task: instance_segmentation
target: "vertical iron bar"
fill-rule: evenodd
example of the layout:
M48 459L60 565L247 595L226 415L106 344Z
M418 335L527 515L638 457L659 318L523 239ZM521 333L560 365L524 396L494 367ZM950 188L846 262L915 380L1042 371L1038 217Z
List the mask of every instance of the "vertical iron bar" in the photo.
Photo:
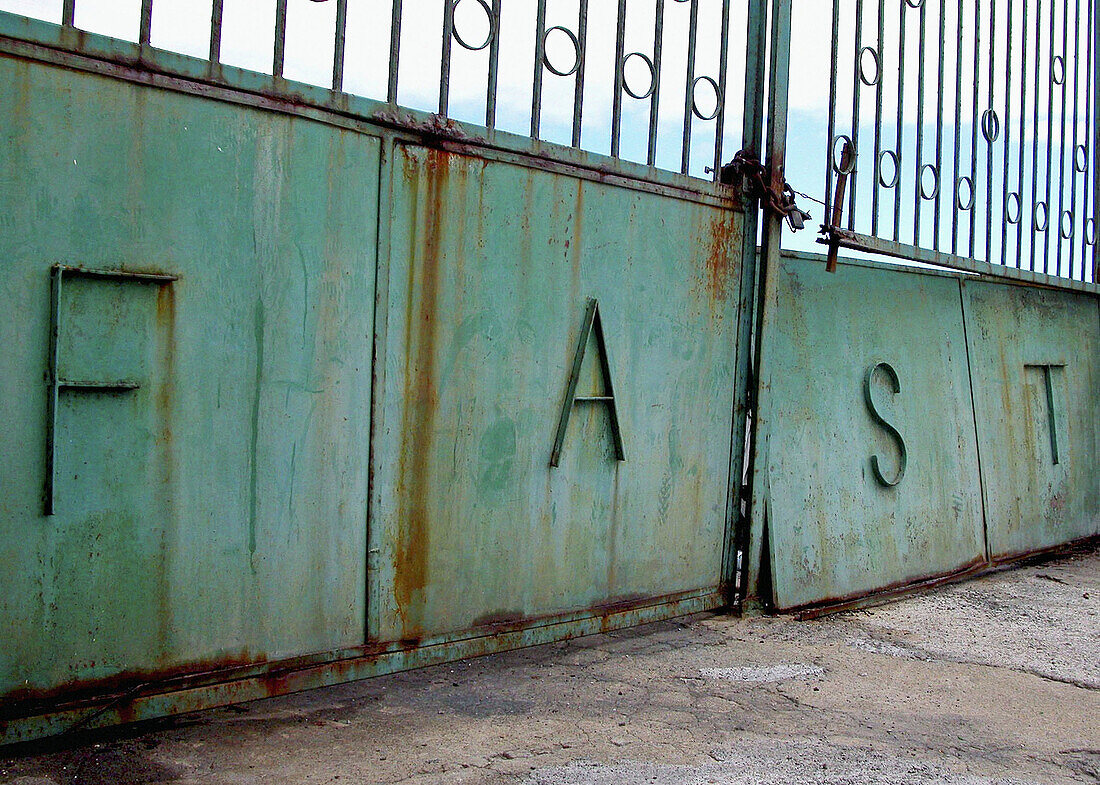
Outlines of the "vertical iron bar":
M856 147L856 165L848 176L848 229L856 230L856 176L859 172L858 156L859 150L859 51L864 33L864 0L856 0L856 30L851 47L855 53L856 66L851 77L851 146Z
M574 102L572 136L571 145L576 148L580 148L581 143L583 107L584 77L585 71L587 32L588 0L580 0L578 16L577 47L578 66L575 76Z
M957 8L957 22L955 56L955 70L956 74L955 95L953 175L954 191L951 207L952 212L951 253L957 255L958 247L959 202L958 196L960 177L962 81L961 77L963 36L963 5L960 1ZM970 194L973 201L974 191L973 180L971 181Z
M438 109L438 115L447 116L449 108L449 95L451 56L454 25L454 16L455 0L444 0L441 63Z
M719 65L719 79L718 102L715 132L715 151L713 165L713 176L716 181L719 179L722 160L727 83L728 57L729 46L730 0L722 0Z
M1002 126L1005 140L1004 147L1002 174L1003 185L1002 189L1001 242L1001 266L1007 265L1008 223L1006 219L1010 177L1010 169L1011 147L1010 143L1011 133L1012 57L1014 45L1012 33L1013 27L1013 0L1008 0L1006 26L1005 114Z
M542 90L544 67L546 25L545 23L547 0L538 0L536 15L536 27L535 46L534 69L532 85L532 101L530 135L534 139L538 139L540 134Z
M209 49L208 58L211 65L220 63L221 55L222 23L224 0L213 0L211 12Z
M1038 136L1039 124L1039 101L1041 38L1041 24L1042 0L1036 0L1036 8L1034 68L1034 85L1032 135L1031 212L1030 219L1029 270L1035 271L1036 229L1035 215L1038 193L1039 140ZM1052 3L1056 0L1047 0ZM1023 223L1023 214L1020 221Z
M1072 229L1068 244L1069 250L1069 278L1074 278L1075 259L1073 238L1077 225L1077 184L1078 174L1076 166L1078 142L1079 103L1080 81L1080 38L1081 34L1080 21L1080 0L1075 0L1074 23L1073 91L1071 181L1070 205L1071 223ZM1081 279L1084 280L1084 265L1082 262ZM1085 0L1091 4L1092 0Z
M337 0L336 12L332 88L334 92L342 92L343 88L344 65L346 38L346 28L347 0Z
M1063 241L1061 228L1065 205L1065 171L1067 98L1066 91L1066 86L1069 82L1069 78L1067 58L1068 52L1068 30L1069 26L1068 11L1068 0L1065 0L1062 10L1062 39L1061 54L1063 66L1062 71L1063 75L1060 87L1061 92L1059 164L1059 202L1057 226L1056 256L1057 260L1056 274L1060 274L1062 257ZM1073 278L1069 270L1067 270L1068 277Z
M835 142L835 131L836 97L838 74L838 44L839 22L839 8L840 0L833 0L830 72L828 129L828 142L826 152L826 177L824 219L825 225L833 225L831 210L833 179L833 149Z
M924 129L923 120L925 98L924 94L926 41L926 11L927 3L922 3L919 8L918 82L917 95L917 126L916 130L915 181L914 194L915 198L914 221L914 234L913 245L920 246L920 224L922 195L923 133Z
M993 254L992 250L993 202L993 175L994 141L990 140L987 145L986 162L986 187L987 219L984 260L992 263ZM990 0L990 34L989 38L988 91L988 109L993 110L995 101L995 83L996 25L996 12L998 0Z
M402 0L392 0L389 69L387 88L387 103L396 104L398 97L398 87L399 65L402 11Z
M877 29L877 47L878 71L876 83L874 139L874 156L872 178L872 235L878 235L881 143L883 90L884 78L884 20L885 4L884 0L879 0L878 4ZM857 62L857 72L861 64Z
M937 119L935 144L936 148L936 174L938 185L935 194L933 213L933 250L939 250L941 199L945 180L942 164L944 84L945 62L945 13L946 9L945 0L940 0L939 11L938 69L937 84ZM952 194L958 189L952 188Z
M1100 259L1097 255L1097 246L1100 241L1100 165L1100 124L1096 120L1097 107L1100 102L1100 77L1097 73L1097 65L1100 60L1097 56L1100 43L1097 39L1100 32L1100 24L1094 11L1097 3L1094 1L1089 4L1089 77L1092 81L1091 100L1087 117L1088 127L1092 129L1092 154L1089 158L1089 165L1092 170L1092 253L1092 283L1100 282ZM1088 260L1088 255L1081 255L1081 265L1084 266ZM1088 244L1088 232L1081 232ZM1086 202L1085 215L1090 214Z
M655 164L657 141L660 78L663 41L664 0L656 0L653 51L653 63L655 75L654 84L651 100L647 147L647 165L651 166Z
M272 75L277 79L282 78L284 66L287 10L287 0L277 0L276 11L276 19Z
M1021 48L1020 81L1021 86L1020 97L1019 146L1017 181L1017 203L1019 208L1016 235L1017 260L1016 264L1017 268L1022 268L1023 262L1023 247L1022 243L1023 225L1023 192L1026 127L1027 87L1027 41L1028 0L1021 0L1023 19L1022 17L1020 44ZM1007 219L1008 209L1006 203L1005 214Z
M64 0L62 10L62 18L61 25L68 27L72 27L74 24L75 12L75 0Z
M981 45L981 0L974 0L974 47L973 70L973 105L971 151L971 180L974 198L969 218L968 249L968 257L976 259L977 206L977 146L979 119L980 95L978 76L980 69Z
M1092 120L1092 113L1094 82L1093 51L1093 23L1095 0L1085 0L1088 7L1086 27L1086 49L1084 122L1086 135L1093 129ZM1090 216L1089 207L1093 186L1089 178L1089 171L1097 153L1095 149L1095 134L1091 140L1093 147L1086 157L1089 161L1083 174L1083 197L1081 233L1081 254L1082 276L1084 278L1088 257L1087 227Z
M693 112L693 90L695 74L695 61L699 0L690 0L690 8L686 76L686 83L682 150L681 173L688 174L690 161L691 131Z
M151 39L151 27L153 4L153 0L142 0L140 13L139 36L139 46L144 47L149 46Z
M491 39L489 47L489 55L487 81L485 126L490 131L495 130L497 96L500 32L501 0L492 0L491 9Z
M1050 21L1049 26L1047 84L1048 100L1048 109L1047 140L1045 160L1046 180L1046 228L1043 233L1043 270L1044 274L1050 274L1049 263L1050 237L1052 225L1057 229L1060 221L1060 211L1056 220L1052 223L1051 216L1053 204L1052 193L1052 175L1051 156L1053 152L1053 142L1054 130L1053 125L1055 84L1053 78L1055 20L1055 10L1056 0L1050 0ZM1055 264L1054 274L1058 275L1058 265Z
M894 216L893 239L896 243L900 241L901 209L902 198L901 191L901 168L903 160L904 97L905 55L907 4L899 4L898 93L897 123L896 127L895 152L896 173L894 191ZM834 40L836 37L835 15L834 17Z
M857 162L849 176L848 229L855 230L858 163L860 112L860 99L861 87L859 62L862 39L863 0L856 0L855 19L855 28L853 44L855 67L853 71L853 103L851 136L853 145L857 154Z
M619 158L623 81L624 77L623 60L625 28L626 0L618 0L615 59L614 88L612 104L611 145L610 153L612 157Z

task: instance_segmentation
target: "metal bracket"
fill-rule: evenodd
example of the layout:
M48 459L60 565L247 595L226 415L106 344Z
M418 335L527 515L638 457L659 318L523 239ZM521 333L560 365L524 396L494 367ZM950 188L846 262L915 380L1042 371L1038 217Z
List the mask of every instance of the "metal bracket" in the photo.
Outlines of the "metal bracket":
M178 279L175 275L94 269L56 264L51 267L51 311L47 376L46 470L44 504L44 513L48 516L55 514L56 464L56 437L59 395L62 390L74 392L128 392L139 388L139 383L133 380L121 380L107 381L62 379L59 375L60 360L61 310L62 283L64 279L78 277L136 283L164 285Z
M855 156L855 149L850 140L846 140L842 151L838 177L834 195L833 205L821 229L821 233L828 241L828 251L826 271L831 273L836 271L840 244L832 230L840 228L848 176L854 170Z

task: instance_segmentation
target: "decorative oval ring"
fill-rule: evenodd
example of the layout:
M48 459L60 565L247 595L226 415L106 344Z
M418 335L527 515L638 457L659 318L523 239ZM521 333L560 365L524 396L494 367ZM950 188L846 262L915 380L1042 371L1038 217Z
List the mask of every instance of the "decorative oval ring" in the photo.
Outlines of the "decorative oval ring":
M893 188L898 184L900 176L900 162L897 154L889 150L883 150L880 154L878 164L878 181L880 185L885 188ZM883 162L888 159L893 167L893 177L888 181L883 177Z
M1040 201L1035 204L1033 212L1033 229L1038 232L1046 232L1049 226L1049 213L1047 205L1045 201ZM1040 214L1042 217L1040 221Z
M869 46L866 46L861 49L857 58L857 67L859 74L860 81L867 86L873 86L878 83L881 73L880 57L877 50ZM873 78L868 76L865 66L867 54L870 54L872 63L874 67Z
M651 59L641 52L633 52L623 57L620 63L622 88L627 94L636 99L641 100L648 98L652 95L656 87L657 81L657 74L656 69ZM643 93L635 93L630 87L626 78L626 66L631 57L638 57L645 63L649 70L650 74L650 83L648 89Z
M1064 84L1065 78L1065 62L1063 56L1055 56L1052 61L1051 70L1051 78L1053 83L1059 85Z
M973 182L969 176L963 176L958 178L956 185L956 205L959 210L963 211L967 211L973 208L975 195L974 193ZM964 203L963 196L962 187L965 182L966 188L967 198Z
M489 23L489 31L484 42L477 46L473 46L463 39L458 31L457 25L454 24L454 17L459 5L464 0L452 0L451 6L452 20L451 30L453 38L464 48L471 51L479 51L485 49L492 41L496 35L497 21L487 0L477 0L485 12Z
M991 108L983 112L981 120L982 133L987 142L992 143L999 137L1000 131L1000 123L999 116L996 111Z
M856 153L855 155L856 148L850 137L846 135L838 135L833 139L831 162L833 170L838 174L851 174L855 169ZM837 142L845 142L851 146L852 152L851 160L848 167L842 170L840 166L837 162ZM844 148L841 147L841 154Z
M1094 245L1096 238L1096 224L1094 218L1090 218L1086 220L1084 229L1085 233L1085 240L1088 245Z
M935 165L929 163L924 165L920 168L919 179L919 189L921 198L928 200L935 199L939 191L939 175L938 170ZM933 188L929 193L925 187L925 180L924 175L926 171L930 171L934 174Z
M1076 171L1082 173L1088 170L1088 153L1087 148L1084 144L1080 144L1075 148L1074 159L1074 167Z
M720 93L718 85L713 78L706 76L699 76L694 79L692 85L692 112L700 119L704 121L714 120L719 114L722 104L722 97ZM705 115L700 112L696 99L696 89L699 82L706 82L711 86L714 92L715 100L715 107L712 113Z
M1018 224L1021 216L1021 206L1019 194L1015 192L1010 192L1005 201L1005 220L1010 224Z
M1073 218L1073 213L1069 210L1065 210L1062 214L1060 224L1060 236L1064 239L1071 239L1074 233Z
M924 0L906 0L906 4L910 7L915 9L919 8L924 5Z
M558 76L569 76L577 72L580 66L581 61L579 40L571 30L561 26L554 26L545 31L543 36L542 57L543 64L547 70ZM553 65L550 61L546 44L547 39L553 31L559 31L567 36L573 46L575 59L571 68L567 70L560 70Z

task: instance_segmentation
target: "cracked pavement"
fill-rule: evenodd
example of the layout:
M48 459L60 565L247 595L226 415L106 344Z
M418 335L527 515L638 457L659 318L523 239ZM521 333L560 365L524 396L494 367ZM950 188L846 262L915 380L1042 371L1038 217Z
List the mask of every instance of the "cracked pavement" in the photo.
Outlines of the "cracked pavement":
M1003 570L868 609L803 621L788 617L740 619L722 615L703 615L97 733L0 752L0 782L18 785L177 783L208 785L255 783L459 783L533 785L721 785L803 783L951 783L955 785L1020 785L1038 783L1100 783L1100 548L1095 543L1050 560Z

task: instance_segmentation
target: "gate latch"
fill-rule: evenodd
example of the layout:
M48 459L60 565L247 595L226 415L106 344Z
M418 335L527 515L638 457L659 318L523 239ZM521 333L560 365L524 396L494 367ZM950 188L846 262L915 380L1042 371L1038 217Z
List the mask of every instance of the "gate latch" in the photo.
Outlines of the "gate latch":
M732 160L721 168L720 181L727 184L736 184L739 178L744 193L748 198L759 200L764 207L778 214L786 220L792 232L803 230L806 221L812 218L811 214L799 208L796 203L794 189L785 180L781 189L777 190L768 185L768 170L756 158L743 149L738 152Z

